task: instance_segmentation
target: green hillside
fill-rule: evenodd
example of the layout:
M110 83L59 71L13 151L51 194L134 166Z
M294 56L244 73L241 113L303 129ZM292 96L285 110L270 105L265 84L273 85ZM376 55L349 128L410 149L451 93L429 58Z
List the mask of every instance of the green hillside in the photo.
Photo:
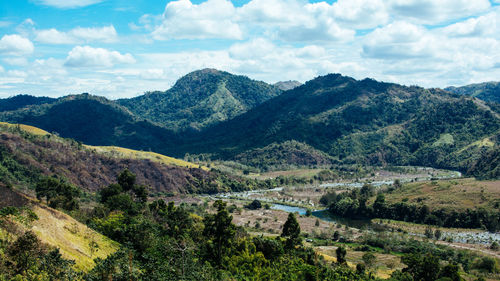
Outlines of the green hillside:
M468 170L463 164L465 159L453 159L450 155L479 140L496 134L500 128L500 118L487 105L437 89L426 89L418 87L407 87L395 84L383 83L368 79L359 81L336 74L332 74L314 79L284 94L270 100L242 115L209 129L200 136L191 140L181 149L196 153L212 153L214 157L231 158L246 151L265 147L273 143L279 143L289 140L296 140L326 153L343 163L352 163L382 165L390 164L403 165L417 165ZM494 143L489 149L498 149L498 143Z
M155 150L173 140L174 133L135 116L125 108L106 98L85 94L62 97L52 104L35 105L12 111L5 111L0 113L0 120L5 122L31 125L67 138L71 138L90 145L112 145L145 150Z
M263 82L252 80L245 76L239 76L213 69L204 69L190 73L178 80L172 88L164 92L151 92L141 96L130 99L123 99L116 101L127 108L136 115L162 125L169 129L178 130L190 129L199 130L232 118L243 113L267 100L280 94L282 90L278 88Z
M98 147L85 145L70 139L65 139L49 134L40 134L40 129L36 130L32 127L9 125L0 125L0 183L10 186L14 186L24 190L30 190L42 177L56 175L72 184L80 187L89 192L95 192L113 182L120 171L127 169L136 174L138 183L149 187L152 194L214 193L223 191L251 189L258 187L265 188L264 183L252 180L235 177L181 160L155 153L131 150L118 147Z
M444 89L446 90L455 93L469 96L478 98L488 102L493 102L500 103L500 82L483 82L485 83L480 83L468 85L460 87L448 87Z

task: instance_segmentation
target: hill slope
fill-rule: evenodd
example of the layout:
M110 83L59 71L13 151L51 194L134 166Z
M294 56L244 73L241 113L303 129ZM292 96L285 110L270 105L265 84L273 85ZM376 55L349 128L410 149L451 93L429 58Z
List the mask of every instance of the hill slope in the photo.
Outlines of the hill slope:
M484 104L437 89L426 89L418 87L407 87L395 84L383 83L368 79L361 81L335 74L319 77L266 102L244 114L207 130L199 138L194 138L179 150L187 150L192 153L211 153L217 157L231 158L247 150L265 147L273 143L279 143L289 140L296 140L328 154L345 163L374 164L420 165L467 170L459 162L463 160L450 159L449 155L479 140L496 134L500 129L500 118ZM438 141L444 137L448 142Z
M446 90L455 93L463 95L471 96L472 97L476 97L485 101L492 102L500 103L500 82L485 82L483 83L473 84L460 87L448 87L444 89Z
M11 126L0 126L0 182L9 185L19 186L25 188L32 188L41 176L56 175L87 191L94 192L114 182L118 174L126 168L137 175L137 183L151 187L150 192L154 194L175 193L210 193L222 191L228 191L230 187L238 188L242 179L229 177L216 171L208 171L207 167L194 168L194 164L157 154L129 150L116 147L95 147L83 145L75 141L64 139L51 135L35 135Z
M45 97L36 97L28 95L19 95L3 99L0 99L0 111L10 111L15 110L33 105L49 104L55 102L57 99Z
M38 218L29 225L14 222L13 227L10 227L10 231L15 230L11 235L29 230L33 231L42 242L51 246L59 248L61 253L64 258L75 261L76 267L83 270L90 270L94 265L93 258L105 258L118 249L119 244L89 228L68 215L39 203L37 201L10 189L0 186L0 192L2 195L0 198L0 208L9 206L22 207L26 207L32 210ZM99 250L92 254L89 245L91 241L95 242L98 246ZM0 226L0 233L2 228Z
M230 119L245 112L267 100L280 94L282 90L263 82L252 80L245 76L239 76L213 69L204 69L190 73L179 79L172 88L164 92L152 92L135 98L116 101L127 108L135 114L174 130L181 130L188 129L199 130L222 121Z
M174 134L168 130L136 117L126 109L107 99L86 94L69 96L58 99L55 103L36 105L11 111L0 112L0 120L5 122L26 124L38 127L49 132L55 132L64 138L72 138L90 145L113 145L131 148L147 150L152 149L156 150L174 139Z

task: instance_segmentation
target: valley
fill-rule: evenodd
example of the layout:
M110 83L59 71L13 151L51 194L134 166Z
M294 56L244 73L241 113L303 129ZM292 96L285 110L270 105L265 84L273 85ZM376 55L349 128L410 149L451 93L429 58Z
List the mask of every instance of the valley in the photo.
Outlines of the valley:
M284 91L261 82L211 69L205 69L185 75L170 91L149 93L133 99L115 101L87 94L68 96L57 99L41 99L23 96L0 101L0 182L8 195L0 209L0 253L16 263L18 269L3 267L10 276L27 268L13 250L26 240L34 241L33 272L54 272L44 264L64 264L59 273L65 276L62 280L146 279L163 280L169 275L181 280L215 279L232 280L258 273L256 280L272 280L291 275L306 281L310 269L321 280L334 276L348 280L414 280L409 268L422 268L430 264L438 268L436 273L469 279L500 280L500 217L499 144L500 120L494 104L436 89L409 87L367 79L359 80L337 74L322 76ZM197 97L196 101L183 101L186 95ZM170 111L163 111L164 104L174 104ZM248 95L263 94L245 103ZM16 205L14 198L28 198Z

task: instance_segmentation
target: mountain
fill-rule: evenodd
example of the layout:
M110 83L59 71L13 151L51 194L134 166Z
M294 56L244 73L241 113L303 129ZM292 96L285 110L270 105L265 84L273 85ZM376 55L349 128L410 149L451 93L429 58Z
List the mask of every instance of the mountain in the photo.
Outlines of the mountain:
M0 99L0 111L10 111L15 110L29 106L34 105L49 104L55 102L57 99L46 97L36 97L28 95L19 95L3 99Z
M117 102L128 109L136 115L154 122L175 131L188 129L197 131L226 120L232 119L267 100L280 94L281 90L274 86L258 81L252 80L245 76L239 76L213 69L203 69L188 74L178 80L172 88L164 92L151 92L135 98L118 100Z
M267 166L348 164L373 165L413 165L457 169L466 174L474 164L478 173L496 163L477 163L483 155L492 155L499 149L500 107L495 104L438 89L431 89L380 82L371 79L357 80L336 73L318 77L281 95L276 88L247 78L213 70L207 69L191 73L180 79L172 89L164 93L149 94L133 99L116 102L86 94L64 97L52 103L32 105L11 111L0 112L0 121L32 125L92 145L112 145L156 152L182 158L187 154L204 154L205 158L235 160L258 167ZM225 102L219 103L222 119L211 118L218 109L208 106L205 114L200 114L208 104L193 102L218 97L222 93L245 100L253 98L252 106L232 117L228 108L235 108ZM264 85L262 89L276 89L274 97L248 85ZM166 112L157 115L160 107L169 108ZM235 91L235 84L248 91ZM172 107L158 106L162 103L170 103ZM246 81L243 85L233 81Z
M13 111L0 112L0 120L5 122L32 125L50 132L57 132L60 136L74 139L92 145L113 145L145 150L151 149L156 150L174 139L174 134L166 129L135 116L125 108L107 99L86 94L62 97L55 102L21 108Z
M459 94L474 97L476 97L485 101L492 102L500 103L500 82L485 82L483 83L473 84L460 87L448 87L444 90Z
M258 183L231 176L180 160L148 152L134 151L117 147L96 147L84 145L71 139L64 139L39 130L34 133L24 127L1 124L0 129L0 183L11 186L18 186L22 189L29 188L35 185L41 177L55 175L64 179L88 192L95 192L108 185L115 182L117 175L126 168L137 176L137 183L150 187L150 193L160 195L168 193L211 193L223 191L228 191L232 188L242 190Z
M466 170L464 159L452 159L454 153L481 139L498 134L500 127L500 116L492 110L485 103L438 89L426 89L414 86L409 87L367 79L359 81L339 74L330 74L319 77L262 104L242 115L208 129L176 149L193 153L207 153L217 157L231 159L244 152L266 147L271 144L294 140L326 153L342 163L357 163L367 165L417 165ZM490 149L498 149L498 143L493 143Z
M297 87L302 85L303 84L299 82L294 80L291 80L287 81L279 81L273 85L284 91L290 90Z

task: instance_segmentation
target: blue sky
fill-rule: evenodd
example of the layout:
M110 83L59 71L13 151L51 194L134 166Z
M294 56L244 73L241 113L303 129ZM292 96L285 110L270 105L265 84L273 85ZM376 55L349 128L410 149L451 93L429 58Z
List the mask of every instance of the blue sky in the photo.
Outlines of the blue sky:
M335 72L361 79L367 77L379 80L429 87L445 87L500 79L500 0L350 0L324 1L286 0L180 0L174 1L120 0L18 0L0 2L0 97L24 94L55 97L86 92L111 98L132 97L153 90L167 90L180 77L191 71L207 67L220 69L271 83L283 80L296 80L304 82L317 76Z

